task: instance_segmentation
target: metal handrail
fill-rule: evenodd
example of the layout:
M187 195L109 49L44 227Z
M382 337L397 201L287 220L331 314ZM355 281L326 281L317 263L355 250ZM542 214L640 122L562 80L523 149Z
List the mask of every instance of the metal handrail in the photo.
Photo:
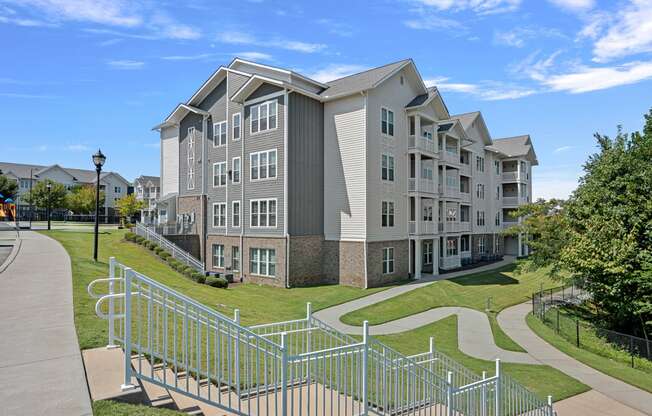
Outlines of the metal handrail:
M136 223L135 229L137 234L149 240L157 243L164 249L170 253L172 257L185 263L186 265L190 266L203 273L204 271L204 264L186 251L180 248L175 244L165 238L148 227L145 226L141 223Z

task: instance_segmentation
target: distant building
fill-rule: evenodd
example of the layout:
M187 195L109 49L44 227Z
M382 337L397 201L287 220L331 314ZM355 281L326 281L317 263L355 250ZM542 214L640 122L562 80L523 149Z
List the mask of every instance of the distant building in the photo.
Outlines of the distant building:
M160 183L160 178L155 176L150 176L142 175L134 180L134 189L137 201L138 200L144 201L144 206L140 214L141 221L146 224L153 224L157 222L157 217L156 200L161 196Z
M62 167L56 164L49 166L0 162L0 169L3 175L18 182L17 209L17 218L27 218L29 214L29 205L23 198L37 182L48 179L63 184L68 190L76 186L96 185L97 175L96 170L88 170ZM117 172L101 172L100 181L100 189L105 193L104 208L101 214L110 217L115 215L115 201L127 194L130 183Z

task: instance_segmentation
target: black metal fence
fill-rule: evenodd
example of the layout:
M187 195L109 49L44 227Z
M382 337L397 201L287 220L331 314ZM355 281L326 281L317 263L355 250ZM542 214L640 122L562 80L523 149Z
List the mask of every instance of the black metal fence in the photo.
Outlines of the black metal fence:
M622 361L627 359L633 367L644 367L652 371L652 341L600 327L595 324L571 316L558 306L567 306L578 305L589 299L590 295L580 287L574 284L570 284L533 293L532 299L533 315L561 336L578 347L606 357Z

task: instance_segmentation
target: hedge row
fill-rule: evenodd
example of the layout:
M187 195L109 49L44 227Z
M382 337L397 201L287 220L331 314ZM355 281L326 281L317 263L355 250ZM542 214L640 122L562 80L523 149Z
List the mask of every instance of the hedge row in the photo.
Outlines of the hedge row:
M206 276L192 267L186 265L174 258L160 246L153 242L147 240L143 237L131 232L128 232L124 235L126 240L142 245L155 253L173 269L198 283L220 288L228 288L228 281L222 277Z

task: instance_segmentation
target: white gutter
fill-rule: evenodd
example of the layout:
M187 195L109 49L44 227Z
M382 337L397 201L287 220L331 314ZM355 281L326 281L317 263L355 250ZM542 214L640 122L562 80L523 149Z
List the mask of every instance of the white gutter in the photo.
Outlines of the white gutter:
M288 225L287 221L288 217L287 209L288 205L288 120L289 108L288 89L284 88L284 103L285 107L284 112L284 123L283 164L284 171L283 176L284 197L283 198L283 209L284 235L286 242L286 265L285 269L286 281L286 288L290 288L289 277L289 259L290 255L289 248L289 242Z

